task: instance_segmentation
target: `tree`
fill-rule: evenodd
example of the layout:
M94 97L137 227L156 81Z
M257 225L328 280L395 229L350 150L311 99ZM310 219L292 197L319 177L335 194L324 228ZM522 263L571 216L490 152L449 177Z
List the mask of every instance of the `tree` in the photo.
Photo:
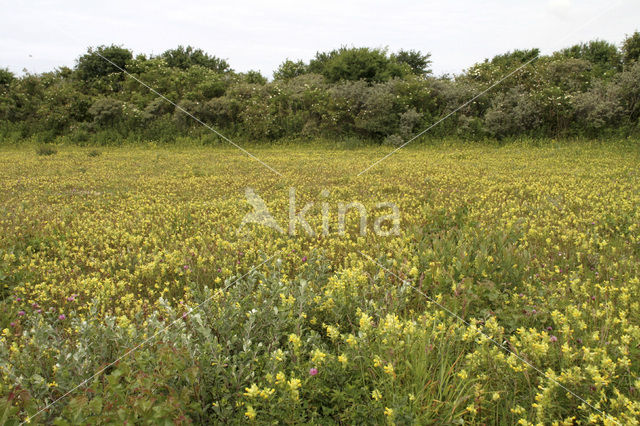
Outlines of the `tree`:
M245 73L244 74L244 78L246 82L252 84L265 85L267 82L267 78L262 75L259 71L251 70L250 70Z
M548 60L546 58L538 63L538 75L541 79L537 80L538 84L556 86L564 90L571 92L578 92L587 90L591 83L591 77L590 72L592 66L590 62L584 59L580 59L559 57Z
M133 56L131 51L120 46L112 45L110 46L100 46L94 49L90 47L85 55L81 56L78 60L75 68L80 78L85 81L89 81L115 73L122 73L126 66Z
M221 73L231 71L230 67L226 60L218 58L205 52L201 49L196 49L191 46L184 47L179 45L176 49L170 49L161 54L160 57L165 60L168 66L178 68L185 70L195 65L198 65Z
M505 92L519 85L529 86L531 83L531 79L533 72L531 67L522 66L539 58L540 51L537 47L532 49L516 50L494 56L491 60L487 59L470 67L460 79L468 79L477 82L488 83L493 83L509 75L509 78L504 80L496 89Z
M587 43L578 44L560 51L560 54L571 58L582 59L586 59L594 65L594 73L598 76L602 76L607 73L612 73L621 70L622 58L619 50L614 44L601 40L594 40Z
M493 65L508 68L521 65L539 56L540 52L539 48L531 48L533 49L516 50L502 54L497 55L492 58L490 62Z
M339 49L328 52L317 53L314 59L310 61L308 68L309 72L321 74L330 82L364 80L368 82L383 82L395 77L400 77L407 74L406 68L388 56L386 49L373 49L365 47L357 48L348 48L343 46Z
M431 73L430 66L432 61L430 60L431 54L427 53L423 55L421 52L414 50L400 50L391 56L397 63L408 65L411 69L412 73L419 76L424 76Z
M308 73L308 67L303 61L299 60L295 62L288 59L280 65L273 75L275 80L289 80L296 77Z
M10 84L15 78L14 74L7 69L0 68L0 86L8 87Z
M640 60L640 32L636 31L630 36L626 37L622 44L622 49L623 61L625 65L630 65Z

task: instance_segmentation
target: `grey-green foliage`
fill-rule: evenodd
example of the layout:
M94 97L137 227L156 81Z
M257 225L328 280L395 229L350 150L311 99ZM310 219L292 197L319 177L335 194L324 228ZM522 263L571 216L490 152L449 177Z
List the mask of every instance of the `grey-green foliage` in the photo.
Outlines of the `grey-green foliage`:
M118 119L122 117L123 109L123 105L121 101L111 98L104 97L96 100L89 109L89 114L93 117L93 121L97 124L102 125L113 125Z
M491 106L486 113L485 118L486 126L489 133L493 136L499 139L509 136L526 133L532 131L540 123L540 118L537 113L537 107L534 101L528 93L520 87L516 87L506 93L502 93L495 96Z
M592 132L596 132L607 127L618 125L622 117L623 112L623 108L621 104L620 87L615 84L606 84L602 82L597 82L594 87L587 91L576 95L575 102L575 106L576 116L582 127Z
M619 87L618 94L620 98L620 102L623 108L624 113L630 123L637 124L640 117L640 61L632 64L629 69L621 73L616 77L615 82Z

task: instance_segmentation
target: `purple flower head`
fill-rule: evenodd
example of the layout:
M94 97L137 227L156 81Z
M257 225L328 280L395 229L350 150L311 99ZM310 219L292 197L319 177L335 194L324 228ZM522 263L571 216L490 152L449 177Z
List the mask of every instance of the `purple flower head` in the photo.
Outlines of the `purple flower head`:
M60 314L58 318L60 320L64 320L66 319L66 315L64 314Z
M15 327L16 325L16 323L15 322L11 322L10 325L11 327Z
M557 342L558 338L554 335L553 334L550 338L550 341L553 342Z
M305 256L302 257L302 262L306 262L307 261L307 257Z
M554 329L550 326L549 325L546 329L548 330L546 331L551 331Z
M314 376L318 374L318 370L316 368L312 368L309 370L309 374L312 376Z
M21 310L21 311L18 312L19 317L20 316L24 316L25 314L25 312Z

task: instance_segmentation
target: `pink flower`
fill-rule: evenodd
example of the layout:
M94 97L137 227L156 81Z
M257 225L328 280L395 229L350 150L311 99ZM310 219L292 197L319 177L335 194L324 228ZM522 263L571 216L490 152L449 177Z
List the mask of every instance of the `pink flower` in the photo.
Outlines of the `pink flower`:
M62 314L58 316L59 320L64 320L66 319L66 315L64 314Z
M20 316L24 316L25 314L25 312L21 310L21 311L18 312L19 317Z
M550 338L550 341L553 342L557 342L558 338L554 335L553 334Z
M302 257L302 262L306 262L307 261L307 257L305 256Z
M312 368L309 370L309 374L312 376L314 376L318 374L318 370L316 368Z

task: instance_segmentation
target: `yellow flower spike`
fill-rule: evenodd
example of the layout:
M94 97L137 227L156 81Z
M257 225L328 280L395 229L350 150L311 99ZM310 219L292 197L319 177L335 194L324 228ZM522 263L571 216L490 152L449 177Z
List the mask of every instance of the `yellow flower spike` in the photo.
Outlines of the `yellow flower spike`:
M340 354L337 359L341 363L343 367L346 367L348 363L348 357L344 354Z
M249 397L251 398L255 397L259 395L260 391L259 387L254 383L250 388L245 388L245 390L244 395Z
M247 409L244 415L250 420L254 420L255 419L257 414L253 407L249 405L248 407L247 405Z

